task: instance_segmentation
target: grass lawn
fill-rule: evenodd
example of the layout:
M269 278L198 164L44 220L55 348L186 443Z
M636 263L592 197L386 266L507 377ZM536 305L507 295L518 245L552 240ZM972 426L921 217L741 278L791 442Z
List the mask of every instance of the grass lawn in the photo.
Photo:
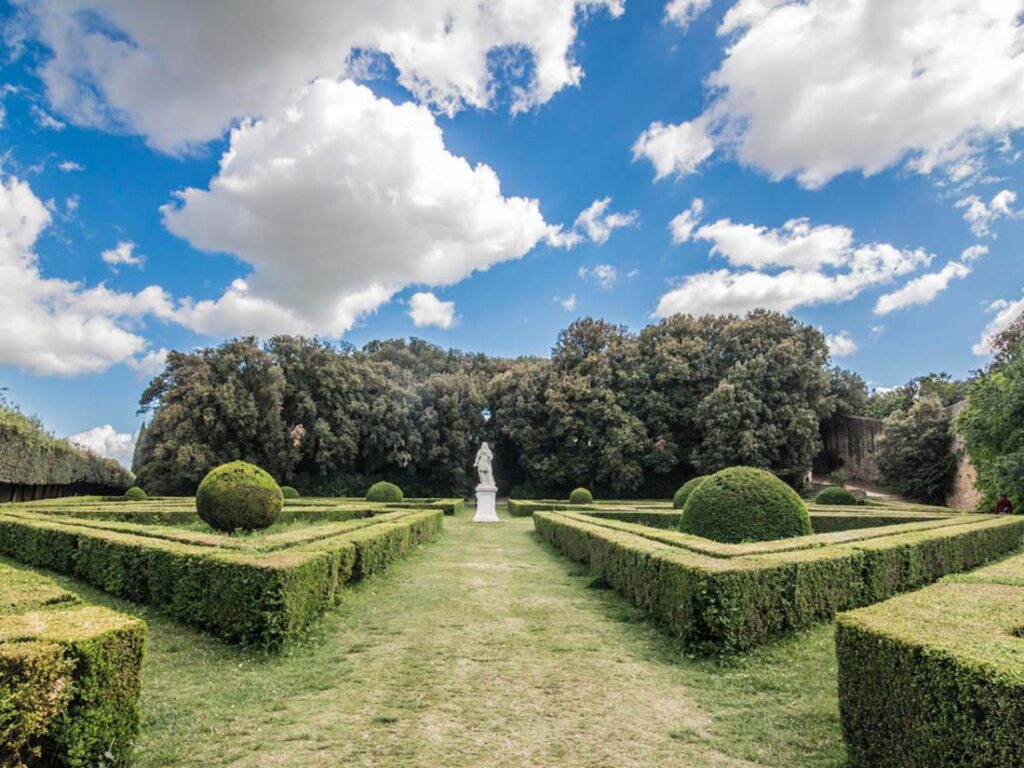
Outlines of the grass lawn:
M823 625L729 661L691 659L613 592L592 583L586 572L541 543L529 518L507 519L504 524L472 525L469 513L447 519L439 540L346 592L345 603L317 624L311 637L278 657L261 657L180 625L154 610L117 600L65 578L58 579L87 599L147 619L149 638L143 674L143 726L136 766L588 766L777 766L781 768L839 767L846 761L839 730L832 626Z

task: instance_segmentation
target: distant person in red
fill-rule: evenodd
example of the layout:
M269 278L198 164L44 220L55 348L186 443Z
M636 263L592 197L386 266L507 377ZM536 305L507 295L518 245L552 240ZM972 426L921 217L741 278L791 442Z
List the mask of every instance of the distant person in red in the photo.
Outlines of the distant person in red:
M1006 494L1002 494L996 502L995 509L996 514L1012 514L1013 510L1013 506Z

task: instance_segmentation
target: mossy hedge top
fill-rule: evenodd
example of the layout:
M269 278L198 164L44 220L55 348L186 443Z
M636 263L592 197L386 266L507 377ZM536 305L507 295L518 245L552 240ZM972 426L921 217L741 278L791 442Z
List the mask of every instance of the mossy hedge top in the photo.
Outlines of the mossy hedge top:
M404 497L404 493L400 487L390 482L380 481L371 486L366 495L366 500L372 502L379 502L388 503L401 502Z
M196 495L196 506L199 517L212 527L220 531L247 530L256 530L268 527L276 521L283 506L283 495L281 489L271 475L254 465L241 461L234 461L220 466L210 471L199 485Z
M846 488L838 487L826 488L819 492L815 499L815 503L819 504L836 505L857 505L858 501L855 495Z
M732 467L713 474L698 485L691 493L685 505L680 525L682 531L724 543L737 543L749 541L764 541L811 534L812 530L808 511L803 501L795 491L768 471L747 467Z

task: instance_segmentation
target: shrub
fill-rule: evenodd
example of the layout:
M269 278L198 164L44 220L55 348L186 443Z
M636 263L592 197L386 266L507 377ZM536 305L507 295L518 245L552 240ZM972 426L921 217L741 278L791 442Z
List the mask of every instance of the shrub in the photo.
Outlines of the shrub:
M366 500L370 502L400 502L404 499L404 494L401 488L395 484L384 481L380 481L371 486L366 495Z
M573 490L569 496L569 502L573 504L589 504L593 503L593 497L591 493L588 489L580 487Z
M196 496L196 506L199 517L213 528L223 531L263 529L271 525L279 517L283 504L282 491L272 476L260 468L242 461L234 461L220 466L210 471L199 485Z
M724 543L737 543L745 541L763 541L812 534L810 519L804 502L795 491L769 472L749 467L732 467L717 472L698 485L688 498L680 524L681 531Z
M284 499L296 499L300 498L300 494L294 487L288 486L282 486L281 488L282 494Z
M815 503L825 505L856 505L858 501L856 496L846 488L838 487L828 487L819 492L815 499Z
M937 397L921 397L906 411L897 411L886 419L884 430L877 444L877 462L884 479L901 493L916 500L938 503L944 501L955 470L957 459L953 451L953 438L950 415Z
M133 486L126 491L123 498L128 501L143 501L148 498L146 492L141 488L137 486Z
M690 479L679 488L673 496L673 509L683 509L687 500L694 489L702 483L708 476L702 475Z

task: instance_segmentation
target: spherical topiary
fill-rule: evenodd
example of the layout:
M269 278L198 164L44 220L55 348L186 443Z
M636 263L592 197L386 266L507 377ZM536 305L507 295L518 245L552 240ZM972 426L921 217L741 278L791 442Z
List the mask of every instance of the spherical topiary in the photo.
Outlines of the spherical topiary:
M372 502L400 502L404 499L404 494L400 487L390 482L380 481L371 486L366 495L366 500Z
M282 486L281 488L282 494L284 499L296 499L300 498L300 494L294 487L288 486Z
M133 486L126 491L124 495L125 500L130 501L143 501L148 498L146 493L141 487Z
M673 497L673 503L672 505L674 509L683 509L687 500L694 489L708 477L707 475L703 475L692 478L685 483L676 491Z
M591 493L588 489L580 487L575 489L570 493L569 500L570 504L591 504L593 501L593 497Z
M223 531L263 529L271 525L280 514L283 504L283 495L281 489L271 475L258 467L242 461L235 461L220 466L210 471L199 485L196 495L196 506L199 517L213 528Z
M847 489L842 487L828 487L819 492L815 499L815 503L825 505L858 505L857 497Z
M732 467L720 471L708 477L692 491L685 505L680 525L681 531L725 543L772 540L812 533L809 515L804 502L794 490L769 472L749 467Z

